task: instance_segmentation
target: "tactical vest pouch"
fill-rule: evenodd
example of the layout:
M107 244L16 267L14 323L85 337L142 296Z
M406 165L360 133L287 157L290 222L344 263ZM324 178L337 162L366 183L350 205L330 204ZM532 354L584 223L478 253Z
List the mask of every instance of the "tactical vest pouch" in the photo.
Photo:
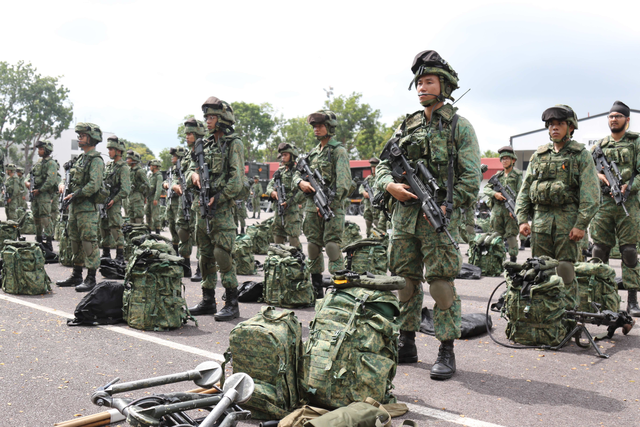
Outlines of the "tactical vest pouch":
M475 238L471 243L469 249L469 263L481 268L482 276L493 277L501 276L503 270L502 264L506 259L506 253L502 237L496 234L486 233L481 234L477 234Z
M232 357L233 373L244 372L251 376L255 384L255 390L250 400L242 405L251 411L253 419L280 419L299 406L300 396L298 388L298 365L302 347L302 337L301 325L293 312L289 310L278 311L273 307L263 307L260 313L252 318L240 323L231 330L229 337L229 350L224 354L227 361Z
M12 294L27 295L35 295L44 294L51 291L51 281L44 268L45 263L45 259L38 243L6 240L2 252L2 258L3 262L2 271L2 288L4 292Z
M330 409L346 406L353 402L362 401L369 397L383 403L395 403L395 397L391 394L392 384L396 372L399 328L394 316L399 316L399 304L395 295L389 291L381 291L358 288L348 288L329 293L316 303L316 315L310 325L309 338L304 347L302 370L300 375L302 391L310 404ZM385 313L392 313L391 318ZM381 309L386 305L388 309Z
M309 269L306 263L304 254L297 248L288 245L272 244L269 248L267 257L264 264L264 283L263 298L266 303L280 307L292 308L313 306L315 300L315 294L310 279Z
M238 235L236 238L233 257L236 265L236 273L239 275L252 275L256 273L256 269L253 252L253 242L250 236L244 235Z
M592 259L591 262L575 263L575 274L578 285L578 290L580 298L580 305L577 311L590 312L594 312L597 310L592 306L592 302L601 305L600 311L609 310L615 313L620 310L620 306L621 298L618 293L618 288L615 279L615 270L611 267L598 261L597 259Z

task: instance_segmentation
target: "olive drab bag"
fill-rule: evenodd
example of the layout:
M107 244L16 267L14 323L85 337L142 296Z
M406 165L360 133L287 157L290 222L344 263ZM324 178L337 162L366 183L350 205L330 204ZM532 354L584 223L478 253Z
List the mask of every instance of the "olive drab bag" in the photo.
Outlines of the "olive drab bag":
M67 320L67 326L93 326L107 324L116 324L124 321L122 309L124 288L121 283L110 281L103 281L98 283L94 288L85 295L75 308L74 313L74 318Z
M345 221L342 239L342 245L347 246L361 239L362 239L360 227L356 223L349 221Z
M51 291L51 281L45 270L45 259L38 243L32 242L12 241L6 240L2 252L3 265L2 268L2 288L4 292L12 294L29 295L33 295L44 294Z
M615 281L615 270L607 264L603 264L599 259L593 258L589 262L575 263L575 274L578 285L578 291L580 298L580 303L578 311L589 312L596 312L596 309L592 306L592 302L600 305L600 311L609 310L615 313L620 310L620 306L621 298L618 293L618 287Z
M19 207L18 212L18 217L20 218L18 221L20 232L22 234L35 234L36 232L35 222L33 214L30 210L25 210Z
M151 230L146 224L125 224L122 228L123 233L125 242L124 254L125 260L129 259L135 250L135 246L131 242L134 238L149 234Z
M253 275L256 273L256 269L253 252L253 243L251 237L247 235L237 235L236 238L233 257L236 267L236 274L241 275Z
M59 261L61 265L69 267L73 265L73 254L70 236L69 235L68 230L63 230L59 243Z
M186 302L182 295L183 258L175 255L170 243L149 238L140 243L129 260L125 274L123 301L123 318L131 328L146 330L162 331L180 327L189 320L195 320L188 311ZM137 239L143 239L147 236L142 236Z
M7 240L16 241L20 235L19 227L17 222L10 220L4 222L0 222L0 253L4 247L4 241Z
M253 250L255 254L266 255L269 247L269 243L274 243L273 234L271 228L273 223L274 217L268 219L254 225L248 226L246 230L248 236L250 236L253 243Z
M503 271L503 264L506 259L506 251L502 237L495 233L484 233L476 235L475 239L471 243L469 249L469 263L481 268L483 276L493 277L500 276Z
M386 275L388 268L388 256L387 254L388 240L385 233L385 239L373 238L361 239L343 247L347 259L346 266L347 269L361 273L369 272L375 275Z
M300 398L298 387L298 378L299 362L302 349L302 330L300 322L291 310L278 311L273 307L262 307L261 312L250 319L241 322L232 329L229 336L229 347L225 355L225 361L232 359L233 373L243 372L251 376L255 384L255 389L250 400L242 405L251 411L253 419L280 419L299 406Z
M296 247L280 244L271 244L263 267L264 273L264 280L263 299L265 303L280 307L291 308L312 306L315 301L315 294L310 279L310 272L305 260L305 254Z
M395 403L395 397L391 394L392 382L396 374L399 328L396 318L399 314L399 303L393 292L358 288L345 288L329 293L316 303L316 311L314 319L310 324L309 338L304 345L300 377L302 397L312 405L332 409L346 406L353 402L362 401L370 397L382 403Z

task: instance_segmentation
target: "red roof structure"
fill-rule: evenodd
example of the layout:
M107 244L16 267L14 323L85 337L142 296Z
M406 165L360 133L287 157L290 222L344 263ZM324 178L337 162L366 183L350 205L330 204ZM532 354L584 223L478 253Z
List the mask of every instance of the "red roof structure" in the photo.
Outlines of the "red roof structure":
M483 175L483 180L487 180L491 178L494 174L503 169L502 165L499 158L482 158L480 163L487 165L488 169Z

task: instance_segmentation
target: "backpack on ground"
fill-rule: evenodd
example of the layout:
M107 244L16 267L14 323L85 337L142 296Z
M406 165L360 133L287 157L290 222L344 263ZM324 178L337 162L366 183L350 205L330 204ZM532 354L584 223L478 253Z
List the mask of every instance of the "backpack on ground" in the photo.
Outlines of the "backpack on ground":
M35 222L33 214L30 210L25 210L19 207L18 213L18 217L20 218L18 222L20 231L20 233L24 235L27 234L35 234L36 232ZM20 210L24 212L21 216Z
M117 259L105 258L101 258L100 263L100 273L104 278L114 280L121 280L125 278L126 262L122 262Z
M375 275L386 275L388 268L387 244L385 244L385 239L374 238L370 238L358 240L348 245L344 246L342 250L346 253L347 262L346 263L346 269L360 273L370 272ZM388 237L386 239L388 244Z
M257 302L261 301L263 294L263 282L246 281L239 285L238 290L238 302Z
M2 288L4 292L12 294L29 295L33 295L44 294L51 291L51 281L44 268L45 262L44 255L41 250L38 243L33 242L11 241L5 241L2 253L3 264L2 269Z
M137 237L150 234L150 230L147 224L132 224L130 223L123 225L122 229L125 242L124 252L124 256L125 260L129 260L135 249L135 245L132 245L131 240Z
M575 263L575 274L578 285L578 290L580 298L580 303L578 311L589 312L595 312L592 302L600 304L600 311L610 310L614 313L620 311L620 306L621 298L618 293L618 287L615 278L615 270L607 264L604 264L597 259L593 259L589 262L579 263Z
M123 307L123 298L124 286L118 282L108 281L102 281L95 286L90 292L86 294L78 304L74 312L74 319L67 319L67 326L91 326L124 322L122 309Z
M172 254L173 250L170 243L150 238L142 241L136 249L128 263L125 277L123 299L123 317L130 327L145 330L161 331L180 327L189 320L195 320L188 311L186 302L182 295L183 258ZM143 236L137 239L142 239L149 236Z
M362 239L361 232L359 225L353 222L349 221L345 221L342 239L342 243L343 247L347 246L361 239Z
M264 281L263 300L268 304L287 308L313 306L315 300L315 294L310 279L310 273L306 263L304 253L295 247L281 244L271 244L263 267L264 271Z
M299 406L300 396L298 388L298 365L302 347L301 325L293 312L289 310L278 311L273 307L263 307L259 314L235 326L229 334L229 348L225 355L225 360L232 359L233 373L244 372L251 376L255 384L255 389L250 400L242 405L251 411L253 419L280 419Z
M391 395L392 383L396 373L397 361L399 326L395 319L399 314L399 304L395 295L389 291L382 291L359 288L337 289L328 294L316 304L316 314L310 325L309 340L305 343L300 377L303 396L312 405L332 409L346 406L355 401L363 401L369 396L382 403L395 403L395 397Z
M502 237L495 233L484 233L476 235L475 239L471 242L469 250L469 263L481 268L483 276L492 277L500 276L503 271L503 263L506 259L506 251Z
M233 258L236 265L236 274L241 275L254 275L256 272L256 266L254 261L253 246L253 242L250 236L246 235L237 235L236 238Z
M253 243L253 250L254 254L266 255L269 248L269 244L274 243L273 234L271 228L273 223L274 217L268 219L254 225L248 226L246 230Z
M10 220L4 222L0 222L0 253L4 247L4 241L6 240L17 241L20 235L19 227L17 222Z

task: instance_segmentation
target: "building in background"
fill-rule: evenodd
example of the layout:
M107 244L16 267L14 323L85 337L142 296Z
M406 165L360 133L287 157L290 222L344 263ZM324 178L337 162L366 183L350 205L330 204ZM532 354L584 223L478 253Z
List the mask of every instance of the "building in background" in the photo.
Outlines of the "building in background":
M61 174L62 172L62 165L68 161L79 156L83 151L78 146L77 134L75 133L74 129L68 129L63 131L60 138L51 140L54 150L52 154L52 158L58 161L61 167ZM109 161L108 150L106 147L107 139L114 134L110 132L103 132L103 140L98 144L96 148L101 154L105 164ZM38 160L37 153L34 157L34 162Z

